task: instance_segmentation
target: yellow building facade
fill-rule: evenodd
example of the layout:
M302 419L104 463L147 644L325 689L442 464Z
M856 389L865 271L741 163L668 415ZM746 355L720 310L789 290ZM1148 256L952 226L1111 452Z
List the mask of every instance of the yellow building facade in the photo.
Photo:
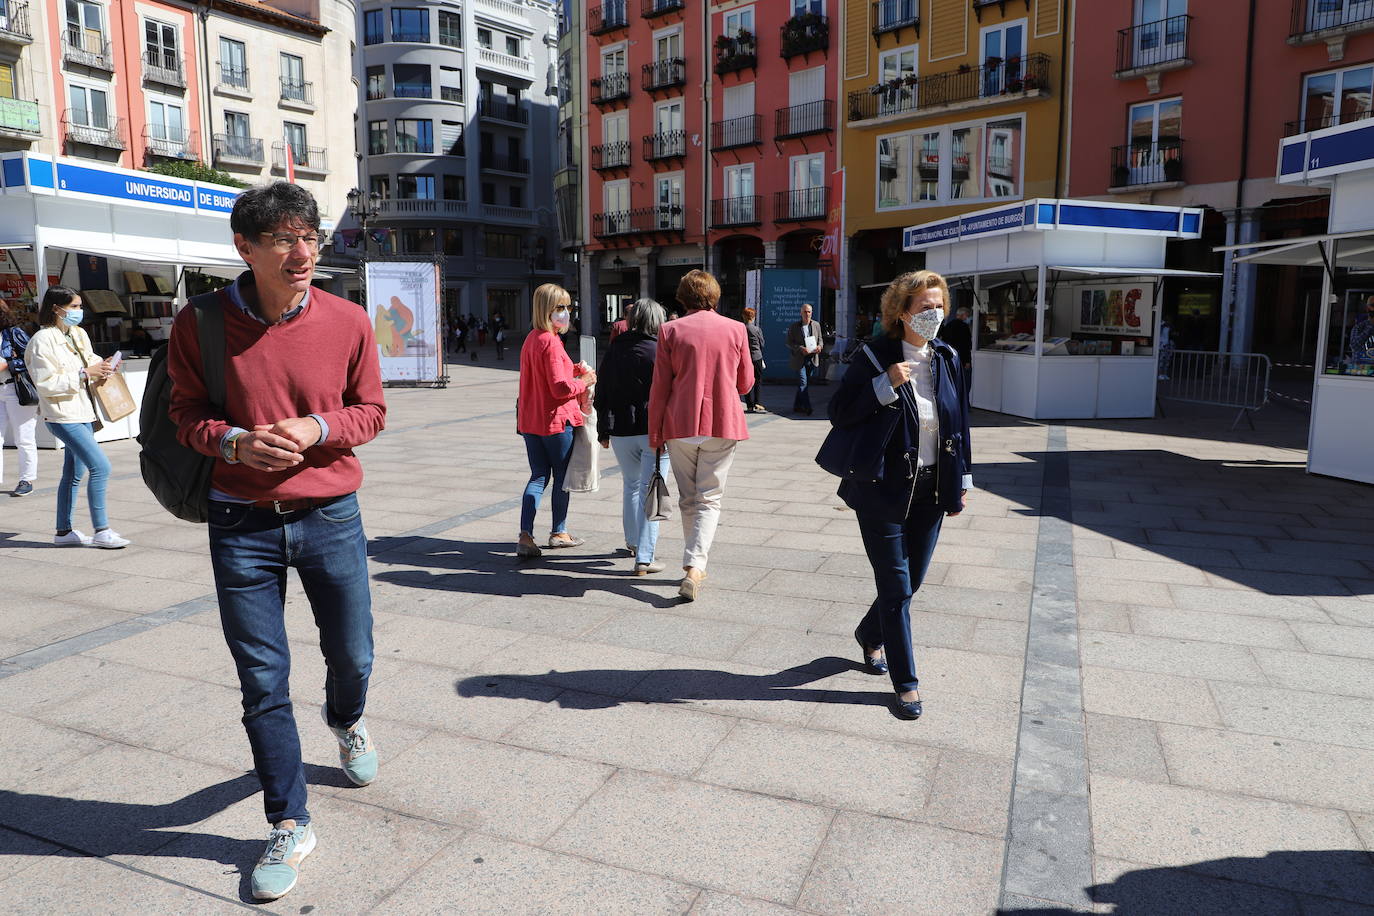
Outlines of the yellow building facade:
M901 271L921 267L921 256L901 253L901 229L1020 199L1056 196L1059 189L1061 117L1067 71L1069 0L844 0L841 76L842 163L845 169L845 231L849 244L849 288L857 291L857 312L875 312L880 287Z

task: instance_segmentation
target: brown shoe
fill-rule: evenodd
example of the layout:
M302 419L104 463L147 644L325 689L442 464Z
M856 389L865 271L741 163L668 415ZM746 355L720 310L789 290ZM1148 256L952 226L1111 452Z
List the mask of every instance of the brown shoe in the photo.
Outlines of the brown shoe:
M517 544L517 556L521 558L537 558L541 556L542 552L531 535L522 532L519 536Z
M586 540L575 537L564 532L550 536L547 546L554 549L578 547L584 544Z
M685 568L686 574L680 583L679 596L688 601L694 601L698 594L702 583L706 577L704 573L692 567Z

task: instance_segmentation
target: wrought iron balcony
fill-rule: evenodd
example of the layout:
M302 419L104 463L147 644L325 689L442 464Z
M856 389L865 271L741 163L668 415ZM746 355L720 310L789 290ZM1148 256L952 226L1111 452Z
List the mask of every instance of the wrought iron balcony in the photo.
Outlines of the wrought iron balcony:
M185 88L186 82L182 60L175 52L163 51L144 51L143 78L147 82L180 88Z
M685 214L682 207L661 205L656 206L598 213L593 215L593 236L600 238L621 237L660 233L680 234L685 229Z
M916 114L927 109L972 106L977 103L995 101L1012 94L1047 91L1051 58L1041 52L1021 58L1013 57L1004 61L992 59L983 67L968 67L921 77L908 76L849 93L847 121L852 122L891 115Z
M1189 29L1191 16L1180 15L1139 25L1118 31L1116 77L1120 78L1182 67L1191 63L1188 52Z
M882 35L891 32L897 32L908 27L914 28L919 38L919 18L920 5L919 0L877 0L872 4L873 16L872 34L875 41Z
M299 147L293 145L289 148L293 166L296 170L313 172L323 174L328 172L327 161L327 153L325 149L305 146ZM283 141L273 143L273 168L280 171L286 171L287 144Z
M775 139L784 139L829 131L834 129L833 100L824 99L776 110L775 117Z
M261 166L264 162L263 141L259 138L228 134L215 134L213 138L213 150L215 162L226 162Z
M28 4L17 2L13 0L0 0L0 41L7 41L19 44L29 44L33 40L29 22Z
M642 18L648 19L684 9L686 0L642 0L641 12Z
M757 195L715 199L711 200L711 215L710 224L711 228L717 228L760 225L763 218L762 196Z
M628 167L630 163L630 141L617 141L600 145L591 146L591 161L593 169L603 171Z
M616 101L628 98L630 93L630 81L628 72L609 74L589 81L592 89L592 102L598 106L610 104Z
M481 169L488 171L498 171L517 174L528 174L530 170L530 160L526 158L492 153L481 157Z
M1135 143L1114 147L1112 151L1111 187L1120 188L1183 181L1183 139L1172 138L1150 143Z
M110 50L110 42L101 34L92 34L82 29L65 29L62 36L63 58L66 62L113 73L113 63Z
M588 30L591 35L601 35L627 26L628 22L627 10L628 0L609 0L600 6L589 8L588 13Z
M829 187L822 186L775 192L774 222L794 222L825 219L828 215Z
M643 157L645 161L660 161L686 157L686 133L682 130L671 130L643 136Z
M1314 116L1286 123L1284 135L1286 137L1334 126L1368 119L1374 116L1374 112L1366 110L1362 112L1345 113L1323 116Z
M512 102L506 99L479 97L478 104L478 112L481 117L519 124L529 124L529 112L517 102Z
M193 160L199 158L199 150L195 132L185 129L179 130L157 125L150 125L144 129L144 144L146 155L152 158L178 159Z
M757 67L757 54L756 39L753 34L745 30L741 30L734 36L718 36L715 42L715 56L714 71L718 76Z
M249 73L246 66L236 66L228 62L220 61L218 71L218 82L220 86L246 92L249 88Z
M280 78L280 100L290 103L294 102L301 105L314 106L313 91L313 83L308 81L302 81Z
M780 56L785 59L815 51L828 50L830 29L828 17L815 13L805 12L795 15L780 27Z
M750 115L711 123L711 150L716 151L761 143L760 115Z
M659 60L642 66L642 89L650 91L683 86L686 82L686 68L684 59L675 57Z
M127 147L124 137L124 120L82 109L68 109L63 115L64 131L67 142L103 147L108 149L123 150Z
M1319 40L1326 35L1346 34L1374 30L1374 4L1365 0L1293 0L1289 43L1299 44L1311 40Z

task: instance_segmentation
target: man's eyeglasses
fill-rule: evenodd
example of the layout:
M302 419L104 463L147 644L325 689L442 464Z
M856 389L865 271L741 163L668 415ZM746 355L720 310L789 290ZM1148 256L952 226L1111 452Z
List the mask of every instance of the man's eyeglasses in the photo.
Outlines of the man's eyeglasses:
M294 249L298 242L303 241L309 251L313 253L319 251L321 239L318 234L300 235L282 233L278 234L261 233L262 236L269 237L271 246L277 253L285 253Z

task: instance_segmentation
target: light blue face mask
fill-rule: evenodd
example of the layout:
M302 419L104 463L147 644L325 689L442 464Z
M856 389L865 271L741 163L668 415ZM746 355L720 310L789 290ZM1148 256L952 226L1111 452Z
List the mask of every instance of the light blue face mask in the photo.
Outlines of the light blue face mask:
M68 326L76 326L80 324L84 317L84 310L79 307L75 308L69 309L62 315L62 322Z

